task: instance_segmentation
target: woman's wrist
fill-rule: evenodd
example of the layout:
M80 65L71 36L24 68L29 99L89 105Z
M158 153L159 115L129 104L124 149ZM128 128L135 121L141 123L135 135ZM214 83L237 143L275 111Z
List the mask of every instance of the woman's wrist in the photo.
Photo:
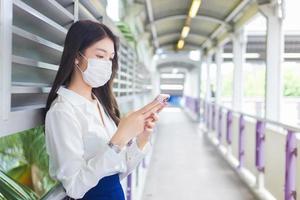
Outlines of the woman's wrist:
M150 136L146 136L138 135L136 140L138 148L142 150L147 143L149 142L150 138Z
M111 139L110 141L111 143L116 145L122 148L126 145L127 141L122 135L117 132L116 131L116 135L115 133L114 135Z

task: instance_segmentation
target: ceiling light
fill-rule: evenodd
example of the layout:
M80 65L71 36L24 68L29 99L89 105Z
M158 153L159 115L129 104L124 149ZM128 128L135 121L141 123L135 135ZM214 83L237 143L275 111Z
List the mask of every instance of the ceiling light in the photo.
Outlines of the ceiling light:
M190 29L190 27L188 26L184 26L182 30L181 35L182 38L186 38L189 33Z
M194 50L189 52L189 57L190 59L195 61L199 61L201 57L201 54L199 50Z
M172 72L173 74L177 74L178 73L178 69L177 68L173 68Z
M177 44L177 48L180 49L182 49L184 45L184 40L182 39L180 39Z
M160 85L160 89L163 90L183 90L183 85L177 84L162 84L164 85Z
M177 74L169 73L164 73L159 76L163 79L183 79L184 78L184 74L178 73L180 74L176 73Z
M189 17L193 18L194 17L197 15L199 8L201 4L201 0L193 0L192 4L189 11Z

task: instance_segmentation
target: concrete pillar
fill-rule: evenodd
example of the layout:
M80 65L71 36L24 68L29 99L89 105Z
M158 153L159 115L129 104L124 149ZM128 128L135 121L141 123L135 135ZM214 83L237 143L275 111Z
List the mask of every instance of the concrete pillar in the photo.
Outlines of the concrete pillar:
M74 0L74 22L75 22L79 20L79 0Z
M267 37L266 60L266 87L265 110L265 114L266 118L274 121L280 120L280 116L282 96L282 90L283 92L282 83L282 67L284 48L283 22L284 16L284 11L283 0L279 1L279 0L272 4L261 5L260 9L267 19Z
M152 96L157 96L160 92L160 73L157 69L157 71L152 72L152 79L151 77L152 81Z
M205 99L208 103L211 99L211 90L210 86L211 82L210 77L210 67L212 60L212 56L213 55L209 54L207 55L206 56L206 69L207 67L206 76L206 88Z
M201 81L202 75L202 60L200 60L199 64L197 66L197 96L200 100L201 95L200 97L201 91L201 85L202 79Z
M221 99L222 85L222 81L221 83L222 78L221 73L221 68L223 61L223 56L222 58L223 51L223 47L219 47L216 53L216 57L215 55L217 68L216 73L216 94L215 98L216 100L216 104L220 104Z
M216 132L217 136L220 130L218 129L222 127L220 127L218 126L219 122L219 113L220 109L219 108L221 104L221 99L222 85L221 66L222 68L223 59L222 55L223 53L223 46L220 46L217 50L215 56L215 60L217 68L216 73L216 85L215 102L216 104L215 109L215 122Z
M202 114L201 111L201 92L202 76L202 59L199 61L199 65L197 65L197 91L196 95L197 93L198 112L197 121L201 121Z
M193 79L191 83L192 83L192 85L188 86L192 88L192 92L191 92L190 96L194 97L192 98L200 99L201 83L201 69L203 60L202 60L203 58L201 50L197 50L197 55L199 52L199 58L197 58L197 62L195 59L195 65L194 63L195 68L187 72L190 73L192 79Z
M13 1L0 0L0 42L1 46L0 51L0 126L2 121L6 121L9 120L9 116L11 107L11 84L12 64L11 66L12 60L12 33L13 5Z
M206 69L207 67L206 74L206 86L205 101L209 103L211 103L211 86L210 88L211 80L210 74L211 68L212 56L211 54L207 54L206 57ZM211 104L206 106L206 120L208 121L207 126L208 124L208 130L212 129L211 128L212 120L212 108Z
M245 32L243 29L236 31L233 36L233 60L234 64L233 87L232 108L236 111L240 111L242 110L243 92L243 67L245 62L246 44L246 37Z

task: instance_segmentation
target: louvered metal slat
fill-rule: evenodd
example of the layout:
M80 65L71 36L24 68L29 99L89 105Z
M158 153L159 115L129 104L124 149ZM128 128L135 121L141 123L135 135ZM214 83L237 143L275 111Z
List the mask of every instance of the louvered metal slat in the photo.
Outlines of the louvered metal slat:
M57 71L63 49L64 40L68 29L72 23L78 19L82 19L101 20L105 9L98 1L72 0L7 0L0 13L5 13L5 16L1 14L1 22L5 22L5 28L1 27L1 34L3 34L11 41L6 41L1 37L1 42L7 46L6 49L12 49L12 51L1 50L0 64L5 64L6 68L1 68L2 76L2 84L5 88L0 89L0 102L5 108L1 107L0 111L1 115L0 126L0 137L9 134L28 129L36 126L41 123L42 110L45 106L46 100ZM145 80L140 78L142 70L137 70L135 50L125 41L121 34L108 17L104 16L102 21L110 27L117 36L120 37L119 60L120 67L114 82L114 92L119 103L123 103L127 101L132 101L134 94L143 92L143 85ZM11 125L18 121L18 126ZM8 20L11 14L13 17ZM8 55L11 51L13 55Z
M47 17L35 9L39 9L37 8L33 8L28 5L20 0L14 0L13 9L13 24L21 28L53 42L55 42L58 44L63 44L64 39L67 32L67 29L62 26L51 19Z

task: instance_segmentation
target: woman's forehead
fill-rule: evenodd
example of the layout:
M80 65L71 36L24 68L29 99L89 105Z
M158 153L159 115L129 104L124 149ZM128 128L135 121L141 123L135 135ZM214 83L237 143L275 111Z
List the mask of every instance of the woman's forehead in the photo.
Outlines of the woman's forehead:
M108 38L105 38L97 42L93 45L93 49L96 51L103 52L103 53L114 54L114 44L112 40Z

